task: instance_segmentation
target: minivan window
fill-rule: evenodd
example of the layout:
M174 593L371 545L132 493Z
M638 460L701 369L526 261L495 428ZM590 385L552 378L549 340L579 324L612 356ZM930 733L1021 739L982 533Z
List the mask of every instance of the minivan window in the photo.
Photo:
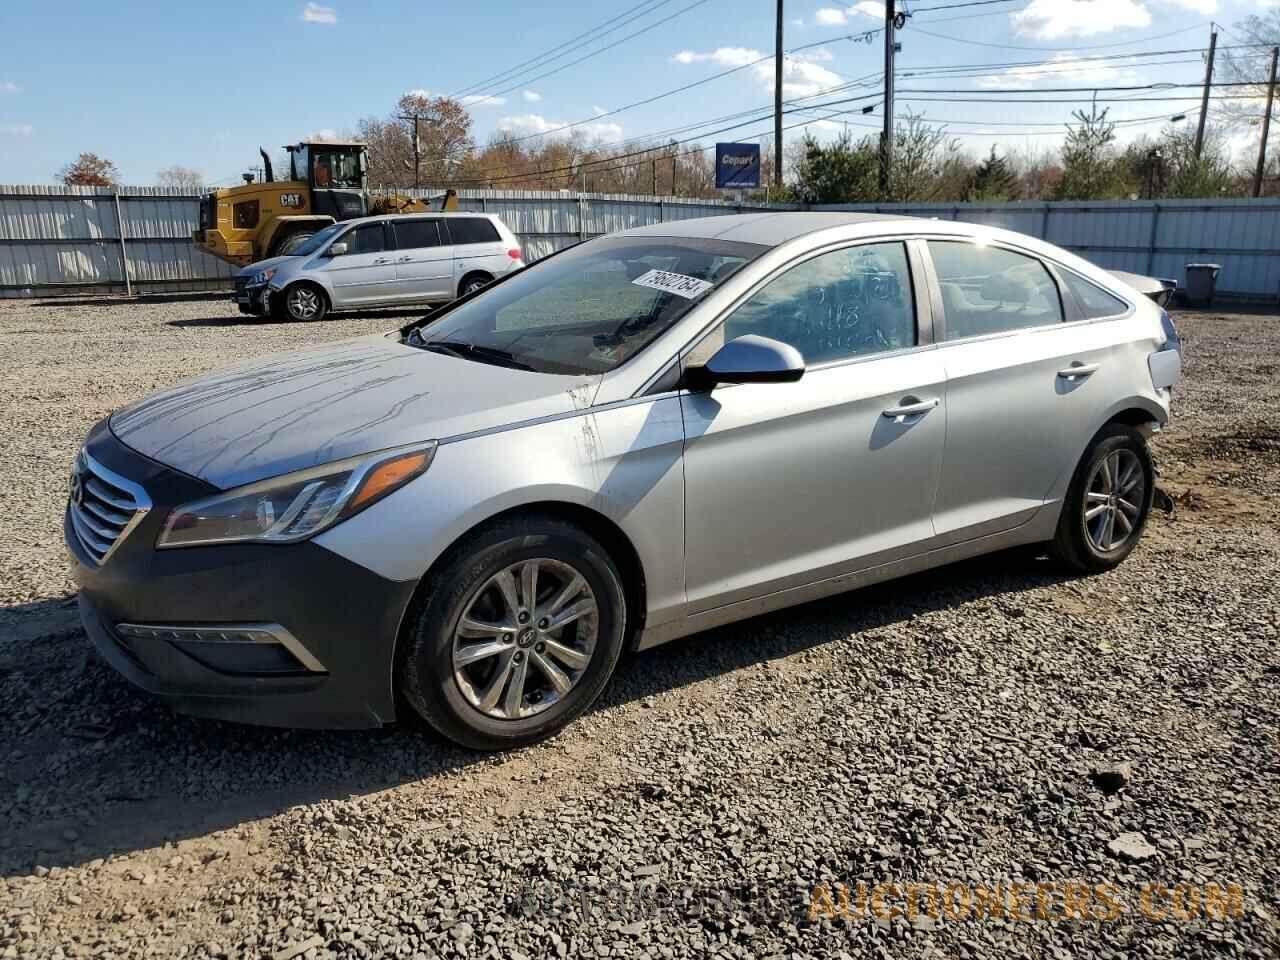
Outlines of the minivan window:
M890 242L859 245L826 253L803 262L773 280L743 303L724 323L724 341L750 334L765 336L795 346L809 365L913 346L916 342L915 314L910 271L904 243Z
M360 226L353 230L342 239L348 244L347 254L365 254L381 252L385 249L385 240L383 224L379 222Z
M309 256L320 250L337 234L346 228L346 224L340 223L334 223L322 229L294 250L294 254L298 256Z
M457 218L452 216L447 222L447 227L452 243L457 244L471 244L476 243L499 242L501 238L492 222L486 218L476 217Z
M942 292L944 311L945 339L954 340L1062 322L1064 318L1060 295L1053 277L1038 259L1002 248L981 243L929 240L928 246Z
M1076 298L1085 319L1095 319L1120 315L1128 312L1128 304L1094 284L1068 271L1061 271L1065 285Z
M694 238L643 237L594 239L548 258L516 274L413 331L407 343L478 362L500 362L539 372L563 374L589 374L610 371L633 357L705 299L712 290L768 248L759 245Z
M439 246L441 242L438 227L438 222L434 220L398 220L392 221L396 237L397 247L402 250Z

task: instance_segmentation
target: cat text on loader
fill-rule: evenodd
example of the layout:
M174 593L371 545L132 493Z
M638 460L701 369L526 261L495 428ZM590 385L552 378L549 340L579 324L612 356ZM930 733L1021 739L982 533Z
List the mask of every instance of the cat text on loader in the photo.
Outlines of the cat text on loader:
M192 235L197 248L241 267L270 257L290 254L318 231L335 222L384 213L418 213L431 211L430 202L405 196L370 195L367 188L366 144L356 142L302 142L287 146L290 167L287 180L276 180L268 154L263 150L264 182L254 182L249 174L244 185L219 190L200 197L199 228ZM436 209L457 210L456 193L449 189Z

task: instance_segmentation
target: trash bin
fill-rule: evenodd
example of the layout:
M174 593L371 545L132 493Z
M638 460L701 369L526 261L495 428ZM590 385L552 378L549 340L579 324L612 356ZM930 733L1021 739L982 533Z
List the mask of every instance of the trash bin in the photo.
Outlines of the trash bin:
M1221 265L1205 263L1186 264L1186 297L1191 304L1208 305L1212 303L1216 287L1216 281L1221 269Z

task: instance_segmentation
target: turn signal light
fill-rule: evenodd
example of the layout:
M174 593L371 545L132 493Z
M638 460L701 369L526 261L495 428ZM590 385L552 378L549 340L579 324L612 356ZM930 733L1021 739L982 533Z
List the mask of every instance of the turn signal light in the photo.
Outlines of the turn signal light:
M368 474L356 495L347 508L348 512L353 512L391 492L398 487L426 469L433 451L418 451L385 462L376 467Z
M507 255L514 260L518 260L522 258L522 251L518 248L512 248L507 251Z

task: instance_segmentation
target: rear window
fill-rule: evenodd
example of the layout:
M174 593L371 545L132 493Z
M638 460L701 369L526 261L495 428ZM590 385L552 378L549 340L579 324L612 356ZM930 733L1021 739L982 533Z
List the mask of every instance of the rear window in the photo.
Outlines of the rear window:
M1127 312L1128 304L1094 284L1068 271L1061 271L1065 285L1076 298L1085 319L1094 319L1117 316Z
M447 227L453 244L466 244L500 242L500 237L496 228L489 219L477 218L450 218L447 222Z
M410 220L406 221L392 221L399 249L410 249L437 246L441 244L437 221L431 220Z

